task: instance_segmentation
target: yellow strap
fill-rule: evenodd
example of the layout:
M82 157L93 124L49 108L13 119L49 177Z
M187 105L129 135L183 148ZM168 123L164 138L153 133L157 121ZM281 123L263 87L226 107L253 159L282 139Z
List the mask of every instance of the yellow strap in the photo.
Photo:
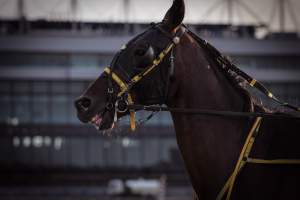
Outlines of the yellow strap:
M225 184L222 189L219 193L216 199L217 200L222 200L222 199L225 194L227 190L228 192L229 185L232 180L232 177L234 176L231 175Z
M130 126L132 131L135 131L136 130L135 117L135 112L134 111L130 111Z
M254 134L255 133L259 130L260 122L261 124L262 117L257 117L248 135L245 143L239 157L238 161L234 170L232 176L231 180L229 184L228 191L227 195L226 200L229 200L231 196L234 184L239 171L241 167L241 166L245 164L245 162L243 159L245 156L245 154L250 152L253 145L253 143L251 140Z
M165 50L161 52L157 59L154 60L152 65L148 67L148 69L141 75L143 76L147 75L150 72L159 64L160 64L166 55L171 51L174 46L173 42L172 44L169 45Z
M238 174L245 165L246 163L261 164L267 164L278 165L285 164L296 165L300 165L300 160L294 159L283 159L267 160L263 159L249 158L249 155L255 141L255 136L254 134L258 132L262 119L263 118L259 117L256 120L249 133L245 143L241 152L237 163L234 171L227 181L218 195L216 199L221 200L227 191L228 191L227 195L226 200L230 199L235 181ZM248 158L245 161L244 158Z
M135 131L136 130L135 117L135 111L133 110L128 111L130 112L130 126L132 131ZM128 94L128 102L130 105L133 104L133 100L131 94Z
M245 166L246 162L242 160L239 160L239 161L236 165L238 168L236 175L234 177L234 171L231 175L227 181L218 195L216 199L219 200L221 200L225 194L228 190L232 183L233 179L235 179L237 175L242 169ZM243 148L246 148L244 147L248 146L245 150L244 152L248 154L251 151L248 149L251 149L254 141L252 140L254 131L255 131L259 130L257 128L259 124L255 122L252 127L248 135L248 137ZM250 146L248 145L249 143L250 145ZM242 159L244 157L243 155ZM241 154L242 156L242 153Z
M247 161L247 163L263 164L290 164L294 165L292 164L298 164L296 165L300 164L300 160L292 159L282 159L270 160L258 159L252 158L248 158Z
M218 195L216 199L217 200L221 200L225 194L229 187L233 177L233 174L231 174L231 175L227 181ZM242 162L239 169L238 173L241 171L244 166L245 166L246 162Z
M271 99L272 98L275 96L270 92L269 91L268 95Z
M250 87L251 85L252 87L256 84L257 80L253 79L252 80L250 83Z
M119 92L118 97L119 97L123 94L128 90L128 88L127 84L122 81L115 73L112 73L112 77L115 82L119 85L121 91ZM135 131L136 127L135 122L135 112L131 110L130 113L130 126L132 131ZM129 104L133 104L133 100L131 95L129 93L128 95L128 99L127 99ZM111 74L111 72L110 68L106 67L104 70L107 74Z
M118 97L119 97L125 92L129 89L128 88L127 84L120 79L118 75L113 72L112 71L112 76L113 80L117 83L120 88L120 93L119 91ZM111 74L111 72L110 68L106 67L104 70L107 74Z

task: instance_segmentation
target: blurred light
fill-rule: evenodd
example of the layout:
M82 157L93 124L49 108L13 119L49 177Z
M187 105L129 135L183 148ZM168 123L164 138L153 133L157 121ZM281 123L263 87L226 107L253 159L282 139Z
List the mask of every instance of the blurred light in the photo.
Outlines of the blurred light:
M30 147L31 143L31 138L27 136L23 138L23 146L26 147Z
M39 148L43 146L43 137L41 136L35 136L34 138L33 136L33 140L32 143L33 141L33 146L37 148Z
M123 138L121 142L123 147L128 148L129 147L138 146L139 145L139 141L132 139L131 139L127 137Z
M56 137L54 140L54 149L56 150L60 150L62 146L63 140L61 137Z
M18 126L19 122L18 118L16 117L15 117L11 119L11 125L16 126Z
M20 138L18 137L13 137L13 146L15 147L19 147L21 143Z
M44 143L46 147L47 145L47 147L51 146L52 141L50 137L49 136L45 136L44 139Z
M7 124L14 126L18 126L19 124L19 119L16 117L12 117L14 118L7 118Z
M129 148L130 143L130 139L126 137L122 140L122 143L123 147L127 148L128 146Z

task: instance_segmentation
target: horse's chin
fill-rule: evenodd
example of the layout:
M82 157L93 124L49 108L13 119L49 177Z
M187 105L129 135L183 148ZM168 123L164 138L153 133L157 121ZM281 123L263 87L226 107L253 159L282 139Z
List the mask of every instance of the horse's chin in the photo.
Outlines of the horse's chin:
M112 112L106 112L101 115L98 115L100 114L95 115L91 122L95 127L97 130L102 131L108 130L113 128L113 116Z

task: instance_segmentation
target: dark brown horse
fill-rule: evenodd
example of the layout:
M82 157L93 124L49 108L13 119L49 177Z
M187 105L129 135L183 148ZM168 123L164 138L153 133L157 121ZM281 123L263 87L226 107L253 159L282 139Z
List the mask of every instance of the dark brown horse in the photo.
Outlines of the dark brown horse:
M144 70L169 44L174 42L176 46L169 51L153 70L130 88L133 103L146 105L159 104L165 104L169 107L199 109L207 109L245 112L264 111L263 107L257 106L247 92L240 85L238 80L231 74L225 72L215 58L207 50L197 42L190 32L185 32L181 24L184 17L185 9L183 0L175 0L162 22L152 26L129 42L115 57L110 68L123 82L128 83L132 77ZM254 119L250 117L234 117L195 115L188 115L183 113L171 112L176 132L177 141L193 186L200 200L215 199L234 169L238 158ZM300 183L300 165L274 165L246 164L244 168L239 174L233 188L232 199L299 199ZM267 118L262 120L257 139L254 144L251 156L264 159L300 159L300 119ZM79 118L83 123L92 122L102 130L111 128L115 117L115 103L118 99L117 95L121 90L111 73L106 72L101 75L84 93L75 103ZM124 113L117 113L118 117L129 113L128 111Z

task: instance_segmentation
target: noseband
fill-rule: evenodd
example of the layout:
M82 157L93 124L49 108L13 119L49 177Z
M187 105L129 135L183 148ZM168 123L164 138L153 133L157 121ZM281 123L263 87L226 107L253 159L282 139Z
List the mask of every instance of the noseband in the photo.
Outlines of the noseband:
M128 111L128 105L133 105L134 103L131 92L132 87L135 85L146 76L156 68L157 68L167 55L171 52L170 61L171 62L170 67L170 74L173 74L174 70L174 59L173 50L180 42L181 37L185 34L186 28L181 25L175 33L176 34L171 34L164 30L159 24L154 24L151 28L153 27L157 29L171 41L167 45L161 52L156 59L154 59L150 65L145 68L141 72L134 76L127 82L123 80L120 76L115 73L111 67L104 68L104 72L109 76L108 81L108 94L109 98L106 107L107 110L115 109L114 118L114 122L118 120L117 116L118 113L124 113ZM135 119L135 110L129 110L130 116L130 124L131 130L136 130ZM115 93L112 82L112 79L116 83L119 88L119 92ZM115 97L116 97L116 101L114 102ZM123 50L126 47L122 47Z

